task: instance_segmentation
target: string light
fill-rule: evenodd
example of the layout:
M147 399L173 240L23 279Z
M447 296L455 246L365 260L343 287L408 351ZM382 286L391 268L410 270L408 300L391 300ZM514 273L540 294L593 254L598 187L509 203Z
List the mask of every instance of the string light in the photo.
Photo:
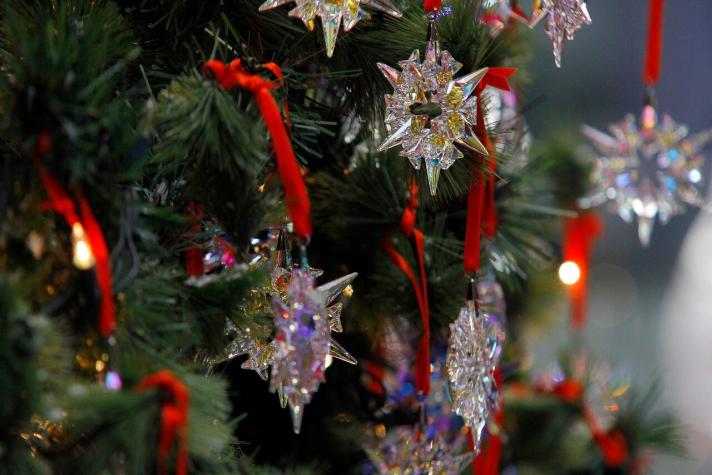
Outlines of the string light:
M579 267L575 262L571 261L566 261L559 266L558 274L560 279L564 284L568 285L572 285L578 282L581 276L581 271Z
M95 260L94 256L82 225L78 222L73 224L72 229L72 239L73 255L72 262L78 269L85 270L89 269L94 266Z

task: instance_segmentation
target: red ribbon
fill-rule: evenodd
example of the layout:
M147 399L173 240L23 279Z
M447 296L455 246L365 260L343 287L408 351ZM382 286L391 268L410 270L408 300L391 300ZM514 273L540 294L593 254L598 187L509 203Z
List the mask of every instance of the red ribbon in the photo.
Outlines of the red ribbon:
M442 7L442 0L424 0L424 2L423 6L426 13L435 13L439 11Z
M664 0L650 0L649 9L649 22L643 74L643 80L645 85L652 86L658 81L661 70L662 42L663 18Z
M277 164L285 193L285 199L296 235L308 240L312 233L310 213L311 209L309 198L280 110L270 90L277 88L282 80L282 74L280 68L274 63L261 64L261 68L272 72L278 79L280 83L267 80L256 74L249 74L238 59L234 59L231 63L226 64L218 60L208 60L203 67L203 72L206 77L213 77L224 89L231 89L237 87L251 92L255 98L272 140Z
M178 444L175 468L176 475L187 475L188 469L187 432L189 401L189 392L185 384L175 377L170 370L162 370L146 377L135 388L140 391L152 388L157 388L169 395L170 399L164 400L161 411L161 430L158 443L157 475L163 475L167 474L167 467L171 449L176 439Z
M564 218L563 261L572 261L577 265L580 271L580 279L575 283L567 286L568 293L571 303L571 325L574 330L580 330L584 328L586 323L587 285L588 272L590 256L594 240L603 233L603 223L599 216L592 212L581 212L576 218Z
M203 251L201 247L196 245L191 245L185 252L185 263L187 276L202 276L204 273ZM204 215L204 206L201 204L197 204L193 202L188 204L187 212L192 222L189 239L193 239L201 230L201 221Z
M489 433L486 443L482 448L479 454L473 459L472 470L473 475L497 475L499 472L503 442L501 433ZM504 400L500 396L500 405L494 417L494 421L501 430L504 422ZM498 368L494 374L496 385L502 387L502 379L501 372ZM473 450L474 446L471 430L469 440L470 449Z
M104 336L111 335L115 329L115 318L112 283L112 277L109 252L101 229L93 214L90 206L81 189L77 188L74 193L75 201L71 198L64 188L48 171L39 161L39 157L51 152L52 142L50 132L43 131L38 138L34 153L34 161L39 173L44 188L50 200L48 208L62 215L71 229L77 222L83 227L94 258L97 282L101 296L100 301L98 321L97 325L99 333Z
M414 181L410 187L408 203L402 215L400 226L401 232L411 244L418 264L420 275L419 279L407 261L396 249L391 238L391 230L387 231L383 241L384 249L394 263L409 279L415 292L420 314L423 331L420 341L416 359L416 387L424 396L428 395L430 388L430 334L429 311L427 283L427 277L424 260L424 234L415 227L416 211L418 204L418 188Z
M496 179L494 175L495 167L495 149L487 134L483 108L479 98L477 102L476 134L488 151L487 163L490 168L490 173L485 179L479 169L473 172L474 178L470 185L467 198L467 212L464 257L465 272L478 272L480 265L480 242L483 220L485 224L485 232L488 237L493 237L496 231L497 221L494 196ZM490 86L507 91L511 89L508 83L508 78L516 72L516 68L488 68L487 72L475 89L475 94L479 97L486 87Z

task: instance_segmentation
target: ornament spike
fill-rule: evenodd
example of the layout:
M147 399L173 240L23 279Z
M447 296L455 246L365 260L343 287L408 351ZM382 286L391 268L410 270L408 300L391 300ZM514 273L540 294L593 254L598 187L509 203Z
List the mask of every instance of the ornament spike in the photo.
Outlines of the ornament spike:
M639 216L638 219L638 234L641 244L645 249L649 246L651 238L655 218Z
M293 427L294 434L300 434L303 416L303 412L304 406L301 404L292 402L290 405L290 410Z
M425 162L427 178L428 183L430 192L432 196L436 195L439 178L440 171L441 169L437 160L425 158Z
M357 365L357 360L341 345L337 342L331 338L330 343L330 351L329 353L332 357L353 365Z
M325 295L326 299L325 301L326 305L330 305L333 301L341 295L345 288L349 286L354 281L358 275L358 273L352 273L331 281L318 287L317 290Z

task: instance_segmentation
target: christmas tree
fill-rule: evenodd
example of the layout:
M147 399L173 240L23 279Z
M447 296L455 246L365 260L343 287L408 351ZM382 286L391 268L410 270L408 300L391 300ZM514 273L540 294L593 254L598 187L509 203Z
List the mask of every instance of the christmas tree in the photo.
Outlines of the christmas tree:
M561 138L532 144L525 117L529 37L540 20L554 44L556 64L562 63L562 41L592 21L582 1L548 1L523 9L515 2L399 0L73 1L8 1L2 6L0 96L3 115L0 149L0 348L2 352L0 470L7 474L458 473L496 474L510 466L528 474L643 473L648 449L680 449L672 420L650 414L656 391L619 391L611 367L586 355L575 336L585 322L586 259L599 226L596 216L579 208L589 190L590 165L575 159L574 144ZM521 339L531 320L564 291L556 275L559 270L572 300L572 344L546 374L529 375Z

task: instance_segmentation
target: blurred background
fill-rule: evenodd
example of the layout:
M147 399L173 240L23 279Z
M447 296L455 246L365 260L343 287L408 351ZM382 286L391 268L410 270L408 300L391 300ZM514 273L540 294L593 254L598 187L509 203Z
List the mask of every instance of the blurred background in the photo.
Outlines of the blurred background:
M589 322L584 338L596 356L630 372L636 385L646 386L659 377L664 392L658 406L674 411L681 422L689 454L684 459L658 455L653 466L654 473L712 474L712 377L712 214L693 210L663 226L656 224L649 248L642 248L635 225L628 225L615 215L601 208L606 227L605 235L597 242L591 264ZM540 138L558 134L571 134L580 144L586 142L577 129L582 122L605 131L608 123L618 121L627 113L640 114L643 98L642 67L646 37L648 2L644 0L588 0L593 25L578 30L574 41L565 42L561 71L554 66L550 43L541 31L535 31L530 38L536 43L527 95L529 102L541 100L526 114L534 136ZM692 133L712 127L712 113L709 87L712 82L712 2L701 0L677 0L666 3L662 74L656 89L659 113L668 113L679 122L687 124ZM568 310L562 307L560 323L529 343L535 360L544 364L553 360L568 338ZM709 184L712 170L708 159L705 181ZM708 147L706 155L712 157L712 148Z

